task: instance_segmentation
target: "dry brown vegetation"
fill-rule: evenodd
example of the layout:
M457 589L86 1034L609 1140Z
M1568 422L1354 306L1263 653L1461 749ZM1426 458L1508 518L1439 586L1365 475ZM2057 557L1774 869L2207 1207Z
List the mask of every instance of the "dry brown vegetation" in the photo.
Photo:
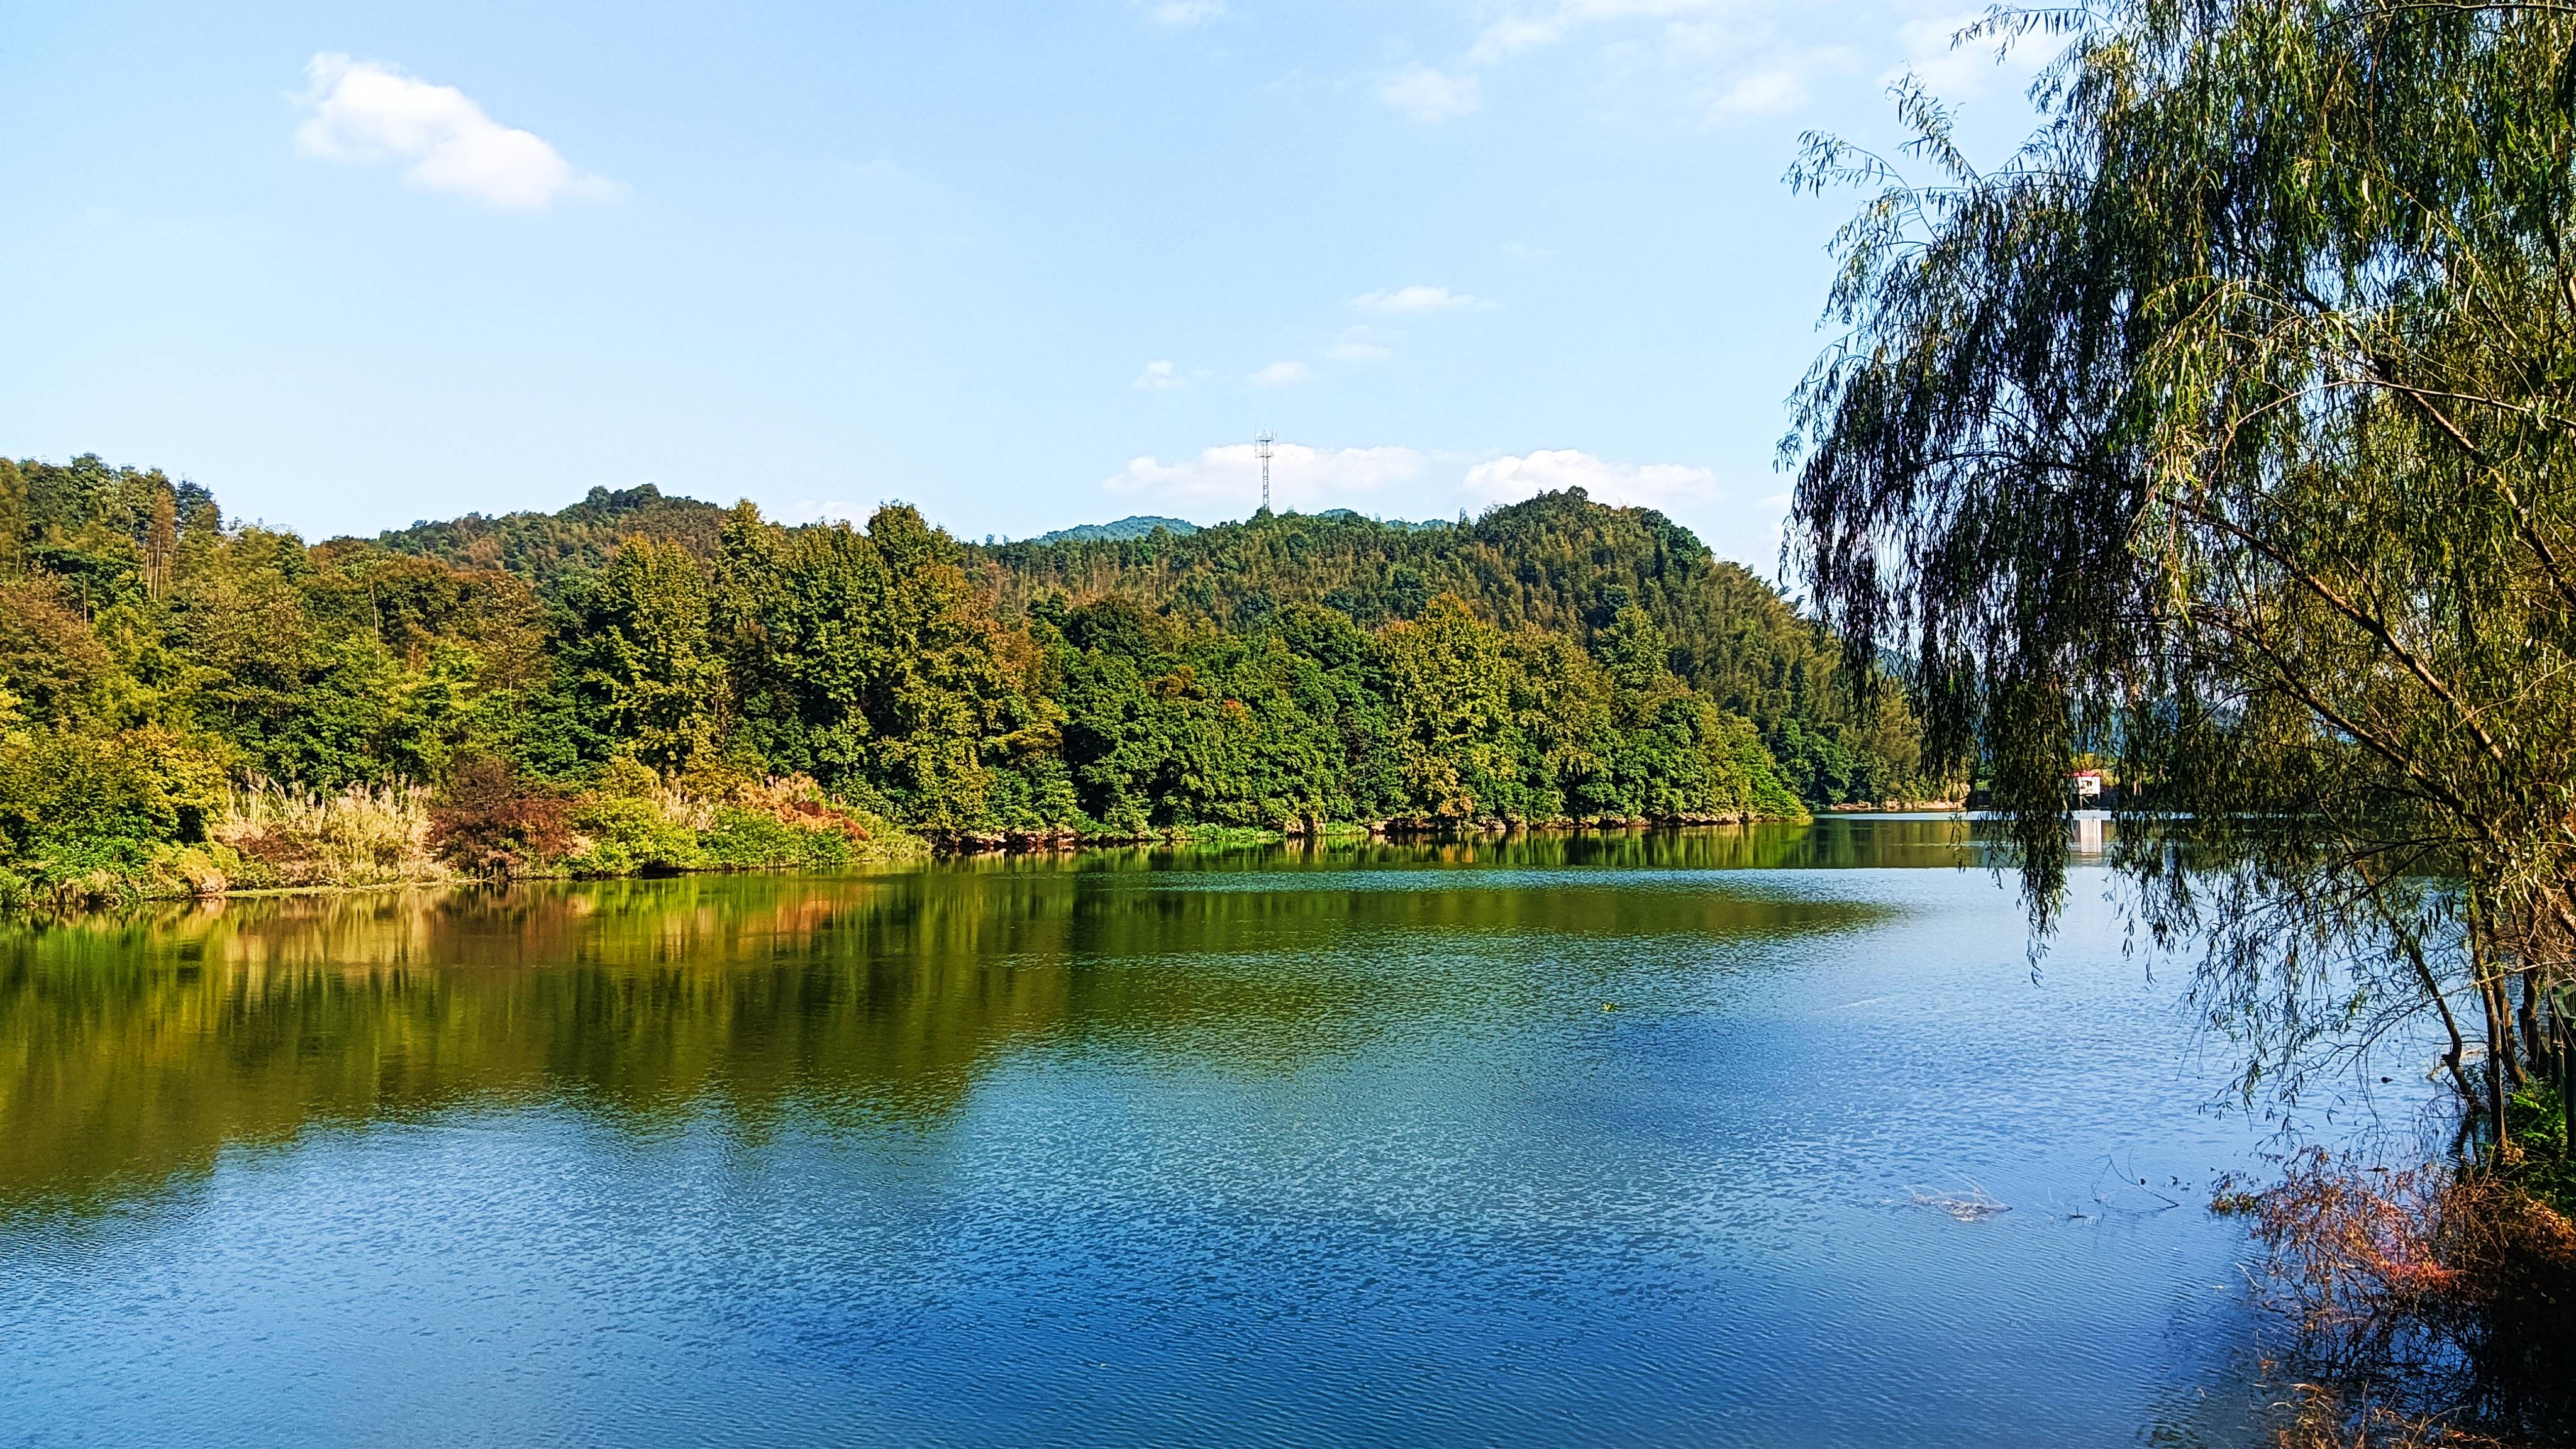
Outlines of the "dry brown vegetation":
M211 840L236 852L241 864L231 879L209 881L199 893L217 893L226 887L367 886L442 882L455 873L430 850L430 791L413 785L353 786L332 794L254 780L226 789L221 813L208 830Z
M2266 1254L2257 1288L2293 1329L2288 1362L2302 1374L2295 1422L2282 1431L2285 1446L2559 1443L2576 1424L2569 1371L2576 1366L2576 1223L2525 1187L2507 1165L2467 1169L2444 1162L2398 1171L2363 1166L2314 1149L2293 1161L2278 1183L2261 1191L2223 1193L2217 1207L2242 1216Z

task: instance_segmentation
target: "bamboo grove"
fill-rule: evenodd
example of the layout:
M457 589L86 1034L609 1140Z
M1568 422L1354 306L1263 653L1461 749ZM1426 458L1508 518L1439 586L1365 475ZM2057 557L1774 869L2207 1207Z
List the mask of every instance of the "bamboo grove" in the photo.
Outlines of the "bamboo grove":
M1452 526L1271 515L1190 536L984 547L956 541L897 504L866 522L789 527L645 488L593 496L559 513L467 519L321 544L223 517L204 489L89 459L0 467L0 861L18 897L404 876L413 870L620 872L715 865L827 863L903 840L962 846L1144 838L1173 832L1495 828L1556 822L1794 817L1813 804L1917 794L1913 720L1893 698L1857 715L1834 678L1834 650L1774 592L1657 516L1557 495Z

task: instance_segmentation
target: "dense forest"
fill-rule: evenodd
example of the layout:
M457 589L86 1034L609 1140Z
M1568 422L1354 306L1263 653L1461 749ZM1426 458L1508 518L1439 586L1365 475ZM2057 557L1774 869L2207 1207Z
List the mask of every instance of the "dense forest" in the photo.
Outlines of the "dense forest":
M1279 514L1195 532L976 547L891 504L866 523L789 526L653 490L599 491L559 513L474 517L321 544L225 517L203 488L85 456L66 464L0 463L0 892L18 900L528 871L596 872L827 862L906 848L1205 834L1797 816L1809 806L1920 794L1913 720L1892 690L1859 712L1826 640L1769 588L1657 515L1555 494L1449 526Z

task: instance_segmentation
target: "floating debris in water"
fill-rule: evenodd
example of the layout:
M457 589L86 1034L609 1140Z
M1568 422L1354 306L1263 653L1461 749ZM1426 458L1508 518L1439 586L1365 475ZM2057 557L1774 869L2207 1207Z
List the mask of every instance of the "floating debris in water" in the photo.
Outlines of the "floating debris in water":
M1976 1222L2010 1210L2009 1205L1999 1200L1972 1179L1962 1178L1966 1192L1933 1192L1909 1187L1909 1199L1914 1205L1933 1207L1960 1221Z

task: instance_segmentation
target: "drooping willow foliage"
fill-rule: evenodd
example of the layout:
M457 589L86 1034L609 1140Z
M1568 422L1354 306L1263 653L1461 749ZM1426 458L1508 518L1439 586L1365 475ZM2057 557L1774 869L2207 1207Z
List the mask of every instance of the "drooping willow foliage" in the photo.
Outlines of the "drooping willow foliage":
M1992 13L1963 43L2051 37L2065 49L2035 86L2043 127L1999 170L1972 168L1937 101L1908 87L1897 98L1916 139L1892 159L1810 136L1792 183L1872 193L1842 233L1829 317L1847 330L1806 381L1784 454L1798 465L1792 546L1832 627L1911 662L1937 758L1979 761L2011 826L2036 923L2045 932L2066 884L2066 774L2080 755L2116 762L2124 868L2155 936L2204 946L2203 1000L2248 1042L2248 1081L2314 1066L2412 1014L2449 1029L2448 1073L2500 1137L2511 1092L2560 1075L2565 1026L2550 1007L2576 936L2576 242L2576 7L2366 0L2116 0L2094 9Z

